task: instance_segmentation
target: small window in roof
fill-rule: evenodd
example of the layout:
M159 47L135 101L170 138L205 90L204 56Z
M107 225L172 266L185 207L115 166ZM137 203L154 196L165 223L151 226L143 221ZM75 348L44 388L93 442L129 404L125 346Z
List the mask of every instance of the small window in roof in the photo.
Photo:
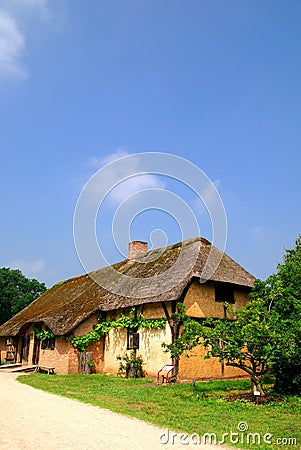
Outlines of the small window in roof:
M223 284L218 284L216 285L215 286L215 301L218 302L225 302L234 304L235 303L234 294L234 289L231 285Z

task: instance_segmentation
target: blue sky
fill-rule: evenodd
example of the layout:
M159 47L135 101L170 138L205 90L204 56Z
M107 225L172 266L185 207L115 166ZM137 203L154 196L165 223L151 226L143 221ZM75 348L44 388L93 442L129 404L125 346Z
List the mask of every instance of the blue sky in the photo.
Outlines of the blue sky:
M0 266L20 268L26 276L35 277L49 286L58 281L83 273L73 242L73 215L81 189L94 172L114 157L147 152L168 153L182 157L197 165L215 183L224 204L228 222L227 253L257 277L264 278L275 271L276 263L281 261L285 247L291 247L300 231L300 205L301 33L301 5L300 1L256 0L243 1L167 0L77 0L0 0L0 122L1 182ZM153 229L164 229L167 244L177 242L181 236L179 225L162 211L149 210L138 215L132 225L131 238L149 241ZM153 174L146 184L173 191L194 209L203 235L211 239L210 222L191 194L182 184ZM98 232L110 263L122 259L109 238L114 209L109 200L100 213Z

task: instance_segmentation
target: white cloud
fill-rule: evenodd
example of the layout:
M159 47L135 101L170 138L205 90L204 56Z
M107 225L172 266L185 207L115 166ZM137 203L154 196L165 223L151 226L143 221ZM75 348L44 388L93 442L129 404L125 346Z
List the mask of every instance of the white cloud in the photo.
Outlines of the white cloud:
M9 14L2 10L0 10L0 76L3 78L9 78L13 77L22 78L26 77L26 71L22 64L22 57L25 47L25 38L21 33L14 19Z
M159 188L163 189L165 185L160 181L158 177L150 174L143 175L138 175L130 178L122 182L115 187L110 194L113 201L119 203L129 197L133 194L145 189L154 188Z
M19 259L14 259L8 266L13 269L20 269L25 276L29 278L37 278L44 272L46 265L44 260L37 260L32 262Z
M98 169L118 159L129 155L129 153L121 147L120 146L117 150L104 156L100 157L90 157L85 165L93 167L96 169Z
M28 74L24 59L28 48L26 47L27 37L33 34L39 26L43 34L45 31L45 22L54 23L54 17L59 14L54 8L61 5L64 1L46 0L2 0L0 11L0 78L5 79L16 79L25 78Z
M126 160L125 164L120 163L106 172L107 179L102 178L101 182L106 185L110 185L110 180L120 180L120 183L113 187L112 191L108 195L108 199L113 203L118 204L120 203L132 195L144 189L155 188L163 189L165 187L165 183L157 176L147 173L143 173L144 169L139 160L133 156L128 160ZM88 165L98 169L120 158L131 155L122 148L118 148L115 152L110 153L105 156L100 158L94 157L90 157L87 163ZM134 174L138 174L127 178L129 171ZM97 195L97 187L95 192Z

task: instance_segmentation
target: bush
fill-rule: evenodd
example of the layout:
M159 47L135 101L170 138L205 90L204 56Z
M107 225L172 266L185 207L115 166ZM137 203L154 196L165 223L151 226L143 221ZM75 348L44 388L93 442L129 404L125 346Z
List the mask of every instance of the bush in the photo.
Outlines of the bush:
M117 360L120 361L118 373L118 375L125 375L126 378L141 378L145 376L143 369L143 360L141 356L139 355L137 356L134 351L131 351L130 355L121 356L117 356Z
M275 370L276 378L274 389L276 392L290 394L301 394L301 363L297 364L299 363L288 362L285 361L277 366Z

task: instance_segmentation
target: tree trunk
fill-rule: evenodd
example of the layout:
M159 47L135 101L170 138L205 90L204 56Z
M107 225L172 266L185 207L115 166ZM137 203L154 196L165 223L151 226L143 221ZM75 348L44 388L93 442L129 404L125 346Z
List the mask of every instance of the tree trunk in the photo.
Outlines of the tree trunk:
M78 373L81 374L90 374L91 372L91 363L90 365L92 358L92 352L79 352L78 355Z
M180 322L176 321L175 321L171 319L169 322L169 323L171 329L172 339L172 343L176 343L174 342L179 338L180 330ZM172 358L172 362L175 366L175 375L177 381L178 379L179 365L180 357L178 356Z
M226 364L227 366L236 367L247 373L250 377L252 385L253 391L254 393L254 390L259 391L261 396L265 396L265 394L260 377L256 375L255 369L253 370L250 368L242 364L236 363L227 362Z
M258 391L260 392L260 396L265 396L265 393L263 389L262 384L260 380L257 376L253 375L252 377L251 375L251 379L253 390L254 391Z
M175 342L178 338L180 334L180 328L181 324L178 320L174 320L170 314L169 313L166 304L163 302L161 302L162 307L164 311L169 325L171 330L172 343L176 343ZM175 366L175 374L176 380L178 380L178 376L179 366L180 357L178 356L172 358L172 362ZM177 309L177 302L175 301L173 302L172 303L172 313L175 313Z
M131 363L131 365L127 367L126 372L126 378L139 378L138 373L138 371L136 367L134 367Z

